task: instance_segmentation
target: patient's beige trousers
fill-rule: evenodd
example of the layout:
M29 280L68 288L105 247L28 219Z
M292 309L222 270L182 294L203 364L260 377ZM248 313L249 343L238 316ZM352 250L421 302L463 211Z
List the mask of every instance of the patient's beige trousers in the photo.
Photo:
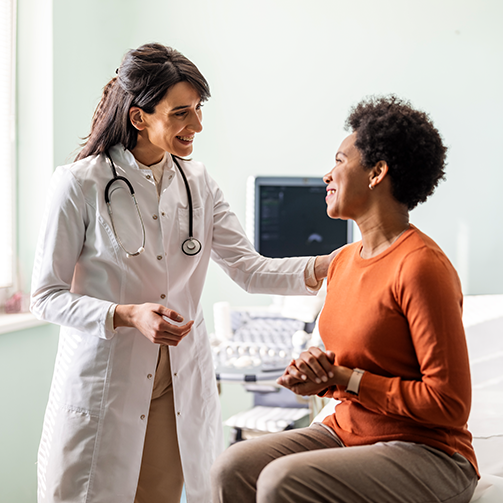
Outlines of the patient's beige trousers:
M310 427L267 435L235 444L226 450L216 461L212 469L213 503L431 503L435 502L452 503L468 503L476 487L477 477L474 469L466 459L457 454L451 457L441 451L424 445L398 441L355 447L345 447L333 431L318 423Z
M161 346L155 378L149 414L141 468L135 503L179 503L183 486L183 475L177 437L170 364L168 346Z

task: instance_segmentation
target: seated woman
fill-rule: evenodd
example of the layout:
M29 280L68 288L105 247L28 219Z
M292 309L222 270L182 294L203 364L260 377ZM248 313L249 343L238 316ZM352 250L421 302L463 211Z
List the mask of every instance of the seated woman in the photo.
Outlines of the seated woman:
M323 178L327 184L327 213L331 218L353 219L358 224L363 240L345 247L332 262L328 277L328 293L318 326L327 351L312 347L292 362L278 382L302 396L316 394L341 400L332 416L308 428L268 435L233 445L218 458L212 470L213 502L374 502L378 503L407 502L469 502L478 481L477 462L466 425L470 409L471 391L469 364L462 320L462 290L456 271L438 245L409 222L409 211L428 198L444 175L446 149L438 132L427 115L412 108L410 104L393 96L367 99L354 107L345 125L352 131L338 149L334 168Z

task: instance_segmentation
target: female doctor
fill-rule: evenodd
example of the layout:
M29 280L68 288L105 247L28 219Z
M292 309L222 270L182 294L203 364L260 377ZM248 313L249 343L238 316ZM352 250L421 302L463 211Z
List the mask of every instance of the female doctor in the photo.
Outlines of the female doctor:
M179 502L184 481L188 503L210 502L210 466L223 447L218 395L200 298L210 256L246 291L279 294L307 294L325 276L332 257L273 259L264 258L255 252L219 189L201 163L186 159L192 152L195 134L202 131L202 103L210 97L208 84L193 63L172 48L150 43L127 53L115 77L108 83L93 118L91 132L76 161L55 171L38 245L32 284L32 311L37 317L61 325L60 341L38 457L39 503L81 502L92 503L154 503Z

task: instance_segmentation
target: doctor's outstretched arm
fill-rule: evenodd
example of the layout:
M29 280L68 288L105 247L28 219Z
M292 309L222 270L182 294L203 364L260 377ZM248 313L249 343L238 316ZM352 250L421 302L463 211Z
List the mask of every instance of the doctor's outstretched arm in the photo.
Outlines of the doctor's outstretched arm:
M220 189L213 179L205 172L208 188L212 192L214 201L213 220L212 258L230 277L234 281L249 293L265 293L281 295L305 295L315 293L320 285L320 281L326 277L330 263L341 248L334 251L329 255L313 257L267 258L258 254L248 239L237 218L230 208Z

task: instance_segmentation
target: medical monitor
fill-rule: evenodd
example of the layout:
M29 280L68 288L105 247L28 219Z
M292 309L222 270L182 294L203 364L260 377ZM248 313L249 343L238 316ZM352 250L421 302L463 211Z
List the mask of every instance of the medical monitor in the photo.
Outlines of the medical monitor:
M333 250L352 241L352 221L329 218L326 213L326 185L321 178L307 177L249 177L247 193L247 232L258 252L265 256L275 258L329 254Z

